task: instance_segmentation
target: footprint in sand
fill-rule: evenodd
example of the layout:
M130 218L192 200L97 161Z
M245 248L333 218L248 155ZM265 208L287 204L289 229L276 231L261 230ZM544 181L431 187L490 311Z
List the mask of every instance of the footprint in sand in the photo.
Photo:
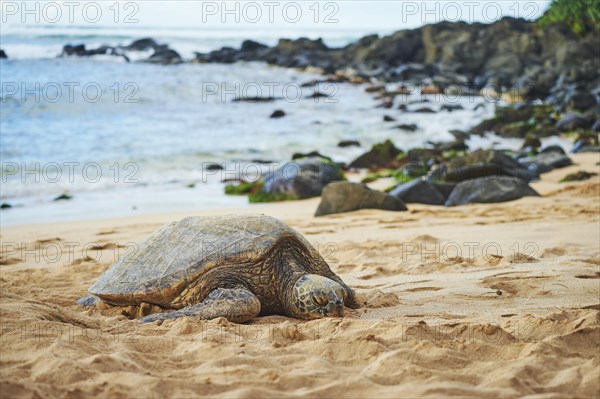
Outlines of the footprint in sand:
M436 243L441 241L437 238L433 236L426 234L422 235L419 235L412 238L408 241L417 242L425 242Z
M444 288L434 287L414 287L416 288L412 288L408 289L402 291L405 292L413 292L432 291L438 291L443 289Z
M595 274L587 275L575 275L575 278L584 279L600 279L600 272L596 272Z
M503 260L504 263L512 264L529 263L536 263L540 261L534 257L518 252L505 257Z
M44 244L48 243L64 241L59 237L54 237L56 238L40 239L35 241L36 244Z
M0 266L7 266L16 264L22 262L22 259L13 257L8 257L10 258L0 258Z
M566 248L562 247L554 247L550 248L546 248L543 253L542 252L541 258L552 258L565 255L567 252Z
M98 236L109 235L116 233L116 231L115 230L112 230L108 231L102 231L97 233Z
M80 258L76 259L69 264L72 266L76 266L80 265L84 263L96 263L98 262L94 259L88 256L84 257L86 258Z
M592 264L598 266L600 266L600 259L596 258L589 258L585 259L579 259L577 260L585 263Z
M490 289L503 293L507 293L512 295L516 295L529 297L547 294L549 293L549 283L557 278L559 276L532 276L528 275L514 276L501 276L497 275L481 279L481 284Z
M101 250L114 249L125 248L125 246L123 245L112 243L103 243L105 244L100 244L89 247L89 250Z
M397 295L393 293L386 293L380 290L369 290L366 294L362 294L360 298L365 308L383 308L392 307L400 304L400 301Z

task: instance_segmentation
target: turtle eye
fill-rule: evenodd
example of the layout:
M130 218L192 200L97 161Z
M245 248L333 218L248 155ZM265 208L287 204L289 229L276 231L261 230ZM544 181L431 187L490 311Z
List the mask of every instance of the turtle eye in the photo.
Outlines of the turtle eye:
M313 292L312 294L311 292L311 298L313 302L317 305L322 307L326 306L329 302L329 298L321 293L317 293L319 294Z

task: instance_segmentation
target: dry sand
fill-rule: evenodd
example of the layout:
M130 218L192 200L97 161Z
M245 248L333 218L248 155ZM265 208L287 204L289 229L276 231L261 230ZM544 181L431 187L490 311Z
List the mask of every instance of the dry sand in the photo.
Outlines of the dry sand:
M242 326L224 320L200 321L187 318L146 326L121 316L108 317L74 303L125 248L167 222L188 216L176 214L109 220L2 228L0 397L26 397L332 397L534 397L539 398L600 397L600 179L596 177L586 182L559 184L558 180L574 170L598 171L598 154L574 156L578 165L548 173L534 187L546 196L505 203L450 208L410 205L410 211L398 213L370 210L313 219L318 199L252 207L251 212L271 214L288 222L312 241L336 272L357 291L364 306L338 319L301 321L279 316L262 317Z

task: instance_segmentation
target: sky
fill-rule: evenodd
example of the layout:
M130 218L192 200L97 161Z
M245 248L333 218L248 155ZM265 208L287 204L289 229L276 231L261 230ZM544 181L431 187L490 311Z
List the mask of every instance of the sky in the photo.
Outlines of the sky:
M404 0L384 1L318 1L314 0L294 1L200 1L162 0L134 1L122 0L70 1L18 1L0 0L1 21L4 28L42 25L90 27L115 27L122 28L149 27L211 29L257 29L289 31L308 30L362 30L381 31L414 28L425 24L443 21L492 22L504 16L520 17L527 19L537 19L547 8L551 0L451 1L408 1Z

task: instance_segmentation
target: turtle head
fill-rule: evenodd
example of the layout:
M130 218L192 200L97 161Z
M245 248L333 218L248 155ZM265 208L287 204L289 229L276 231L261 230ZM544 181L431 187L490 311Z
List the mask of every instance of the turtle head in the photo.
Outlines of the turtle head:
M290 298L289 309L290 313L295 317L306 319L312 319L326 317L339 317L343 316L344 308L344 288L336 282L328 278L314 274L307 274L300 277L293 286L293 291Z

